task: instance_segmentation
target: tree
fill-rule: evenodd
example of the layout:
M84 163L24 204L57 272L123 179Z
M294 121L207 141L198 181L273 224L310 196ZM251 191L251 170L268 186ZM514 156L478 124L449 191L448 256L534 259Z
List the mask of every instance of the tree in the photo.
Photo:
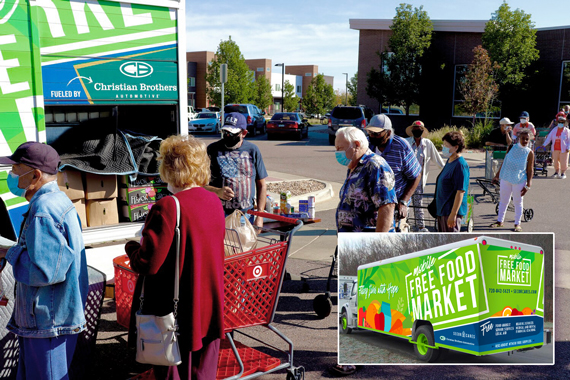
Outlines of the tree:
M262 75L255 81L255 85L253 103L256 105L262 110L266 109L273 103L273 99L271 85L270 81L263 75Z
M295 88L293 84L292 84L287 80L284 85L284 110L291 112L293 112L297 110L299 103L299 97L296 96Z
M215 58L211 61L207 71L206 77L207 87L206 92L208 97L213 104L221 105L220 65L227 62L228 68L228 78L225 84L225 103L249 103L254 99L255 86L252 73L247 65L238 45L232 40L231 35L227 41L221 41L218 47Z
M348 105L354 106L358 106L357 97L357 90L358 76L358 72L356 72L352 78L349 81L347 85L348 93Z
M473 125L475 121L476 114L485 112L485 120L487 120L488 114L493 102L496 98L498 93L498 86L494 78L494 72L500 68L496 63L492 64L486 50L479 45L473 49L474 58L471 64L468 68L465 76L459 86L459 90L464 98L463 108L469 115L473 116Z
M525 70L535 61L539 58L539 53L536 47L536 31L530 15L519 9L512 11L506 1L502 3L497 11L493 14L491 19L486 23L485 30L482 37L483 47L487 50L491 60L496 62L501 66L497 73L497 81L501 89L505 85L510 85L515 87L521 85L526 75Z
M404 106L407 116L411 105L419 102L422 67L422 58L430 45L433 28L431 21L423 7L412 9L411 4L401 4L396 10L396 14L390 27L392 34L389 39L388 44L389 49L380 54L381 58L380 75L375 70L369 73L367 90L372 89L370 96L393 105ZM370 80L378 80L378 76L380 80L376 83L370 83Z
M332 85L326 83L323 74L319 74L312 79L305 96L302 100L302 105L307 114L324 114L334 106L335 95Z
M345 103L347 103L347 93L344 91L346 90L336 89L335 92L335 96L334 105L350 105Z
M367 81L366 92L369 97L378 101L379 105L379 109L378 113L381 113L381 106L388 103L386 95L384 89L384 78L381 69L379 70L373 67L367 74Z

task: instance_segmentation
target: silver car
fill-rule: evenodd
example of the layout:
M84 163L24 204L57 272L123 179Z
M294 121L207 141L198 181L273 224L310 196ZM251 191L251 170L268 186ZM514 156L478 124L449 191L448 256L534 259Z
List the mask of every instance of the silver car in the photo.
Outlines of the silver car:
M191 120L188 124L188 133L198 132L219 133L220 129L220 114L217 112L200 112L195 119Z

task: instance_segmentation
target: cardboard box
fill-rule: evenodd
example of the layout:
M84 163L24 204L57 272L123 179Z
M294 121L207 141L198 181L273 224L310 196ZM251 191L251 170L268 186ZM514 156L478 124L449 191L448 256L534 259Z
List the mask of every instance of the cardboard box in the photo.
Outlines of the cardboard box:
M82 172L75 170L67 169L57 173L57 182L60 190L64 192L72 201L85 198L85 194L82 177Z
M121 188L125 188L144 187L152 186L156 187L157 186L162 186L166 187L168 185L158 176L152 176L138 175L135 179L131 179L131 175L125 175L120 177Z
M126 203L131 206L141 204L150 203L154 203L164 197L171 194L164 185L157 187L147 187L125 188L120 188L120 200Z
M155 203L145 203L147 204L131 205L121 205L122 211L122 216L126 218L132 222L137 222L144 221L150 210Z
M87 221L86 210L85 199L76 199L78 200L73 200L72 202L78 214L81 221L81 227L84 228L88 226Z
M86 204L86 210L88 226L91 227L107 225L111 225L118 224L119 221L118 216L118 209L116 197L111 199L104 199L88 200Z
M87 200L102 199L109 199L118 197L117 186L117 179L116 175L102 175L90 173L86 173L85 178L85 197Z

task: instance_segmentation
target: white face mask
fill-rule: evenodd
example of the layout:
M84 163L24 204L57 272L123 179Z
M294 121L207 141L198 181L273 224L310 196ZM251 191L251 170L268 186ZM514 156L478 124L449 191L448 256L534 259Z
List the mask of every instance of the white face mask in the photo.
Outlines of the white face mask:
M558 123L558 128L563 128L564 127L564 123Z
M527 122L527 120L522 118L520 120L521 125L522 124L526 124Z

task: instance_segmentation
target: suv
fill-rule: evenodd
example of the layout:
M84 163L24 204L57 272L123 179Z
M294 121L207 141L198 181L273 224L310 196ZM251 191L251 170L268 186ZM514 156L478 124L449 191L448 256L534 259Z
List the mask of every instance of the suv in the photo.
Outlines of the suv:
M329 145L334 145L336 132L339 128L344 127L353 126L364 130L367 124L367 120L365 116L364 110L360 107L341 106L337 106L331 112L328 124L329 140Z
M242 114L246 118L247 124L247 128L248 132L255 136L260 132L262 134L266 134L266 121L264 117L265 112L259 110L258 107L252 104L229 104L224 107L224 114L232 112L238 112Z

